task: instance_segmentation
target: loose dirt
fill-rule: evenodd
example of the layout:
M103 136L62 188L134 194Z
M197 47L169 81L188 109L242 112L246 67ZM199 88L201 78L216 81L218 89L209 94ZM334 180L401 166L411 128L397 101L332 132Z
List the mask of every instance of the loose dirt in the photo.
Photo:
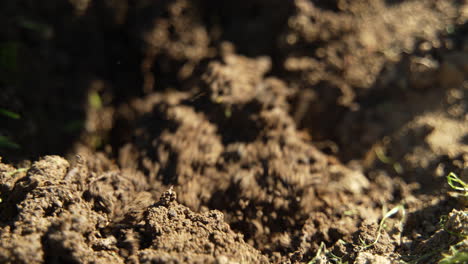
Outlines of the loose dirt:
M308 1L255 0L248 3L205 1L108 1L72 0L41 3L26 1L2 1L0 9L0 43L0 109L20 114L20 119L0 111L0 263L399 263L436 263L446 256L467 250L466 196L448 187L446 176L452 171L467 182L468 169L468 1L409 0L405 1L364 0Z

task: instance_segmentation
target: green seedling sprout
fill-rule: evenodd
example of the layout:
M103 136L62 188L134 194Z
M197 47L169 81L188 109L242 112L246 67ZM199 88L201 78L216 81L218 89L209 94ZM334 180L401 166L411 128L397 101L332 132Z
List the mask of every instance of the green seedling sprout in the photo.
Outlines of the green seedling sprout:
M359 247L360 251L364 250L373 246L378 242L381 236L381 232L384 227L385 223L386 220L400 211L402 212L402 219L406 218L405 217L405 210L403 205L398 205L389 211L385 214L380 222L378 227L376 239L371 243L367 244L360 237L360 240L362 244L363 245Z
M16 174L17 173L24 172L28 170L30 168L21 168L14 170L10 172L5 173L6 175L6 176L10 177ZM0 199L0 203L4 202L3 201L1 197Z
M440 217L439 224L440 228L444 229L444 231L454 236L456 236L463 239L466 238L466 234L455 232L448 229L446 225L448 218L448 216L446 215Z
M432 258L438 254L442 254L442 259L437 263L442 264L457 264L468 263L468 252L464 249L460 250L461 247L466 246L466 234L454 232L450 230L446 227L447 215L440 216L440 228L444 228L444 231L463 240L455 245L450 246L449 250L444 253L441 253L445 250L441 248L432 251L420 256L407 256L407 258L415 258L408 262L402 262L405 263L421 263L427 259L431 257ZM462 196L466 198L468 197L468 184L461 180L455 173L451 172L446 176L448 185L454 190L457 191L462 192Z
M326 251L326 247L324 242L321 242L321 243L316 253L316 254L313 259L309 261L308 264L315 264L322 253L322 252L325 248Z
M327 257L327 260L331 262L332 261L337 264L346 264L349 262L343 262L342 258L337 256L331 252L327 250L326 246L324 242L321 242L321 243L318 250L317 250L316 254L313 259L309 261L308 264L314 264L318 261L320 256L323 254ZM338 240L340 241L344 243L342 240Z
M332 261L337 264L348 264L348 261L343 262L342 258L337 256L331 252L328 252L329 260Z
M450 187L455 190L464 192L464 196L467 197L468 197L468 184L459 178L458 177L455 173L451 172L452 173L449 173L447 177L447 181Z
M404 173L403 168L400 163L396 162L395 162L389 157L385 154L382 147L379 147L375 149L375 152L378 159L383 163L387 164L392 165L393 169L399 174L400 174Z
M10 177L18 173L27 171L30 169L28 168L19 168L15 170L10 172L7 172L6 175Z
M20 147L19 145L11 140L7 137L0 135L0 148L6 148L15 149L19 149ZM20 115L16 113L3 108L0 108L0 115L2 115L12 119L20 119L21 117Z
M387 164L391 164L392 162L391 158L386 155L381 147L379 147L375 149L375 152L379 160L383 163Z
M16 113L3 108L0 108L0 115L2 115L8 117L12 119L20 119L21 117L20 115Z
M12 141L8 138L4 136L0 135L0 148L20 149L20 145Z
M439 260L439 264L457 264L468 263L468 252L465 250L459 250L458 247L462 247L465 242L463 241L459 243L450 247L449 252L449 254L445 253L441 254L443 255L443 259Z
M10 71L14 71L17 69L18 55L19 44L15 42L1 42L0 45L0 68L2 68Z
M49 37L53 34L53 30L49 25L32 20L29 19L25 17L20 17L18 18L17 19L18 25L22 27L23 28L36 32L40 34L44 37Z
M98 109L102 108L102 100L98 92L94 91L90 93L88 99L89 103L93 108Z
M416 256L402 256L407 260L400 260L400 263L403 264L415 264L422 263L420 262L427 259L430 257L432 257L441 252L443 250L435 250L428 253L422 255Z
M447 25L445 28L445 29L448 34L452 34L455 32L455 28L454 25Z
M230 118L232 116L232 112L231 107L228 107L225 111L225 117Z

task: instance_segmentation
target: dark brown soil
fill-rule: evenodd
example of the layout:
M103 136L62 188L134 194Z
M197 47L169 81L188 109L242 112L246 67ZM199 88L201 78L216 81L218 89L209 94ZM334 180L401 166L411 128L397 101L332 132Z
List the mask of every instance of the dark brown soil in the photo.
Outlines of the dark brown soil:
M468 181L468 1L432 0L385 1L381 0L292 1L268 0L240 1L180 0L170 1L80 0L36 2L4 0L0 7L0 50L0 210L0 263L399 263L437 263L455 243L460 251L468 250L466 196L449 188L445 176L451 172Z

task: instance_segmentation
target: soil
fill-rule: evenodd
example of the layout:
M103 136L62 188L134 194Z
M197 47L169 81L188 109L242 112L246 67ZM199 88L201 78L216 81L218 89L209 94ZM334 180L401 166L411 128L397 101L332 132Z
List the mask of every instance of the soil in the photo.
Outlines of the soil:
M449 188L446 177L451 171L468 182L468 1L409 0L405 1L374 0L216 1L205 0L145 1L54 0L45 2L1 1L0 7L0 51L0 263L398 263L436 263L455 249L468 251L466 195Z

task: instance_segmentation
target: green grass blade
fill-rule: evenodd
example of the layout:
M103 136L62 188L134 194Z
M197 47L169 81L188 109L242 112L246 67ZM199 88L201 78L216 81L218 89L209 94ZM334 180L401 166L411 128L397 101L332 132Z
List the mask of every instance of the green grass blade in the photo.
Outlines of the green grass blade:
M0 115L1 115L14 119L20 119L21 117L20 115L14 112L1 108L0 109Z
M451 172L447 177L447 181L450 187L455 190L468 192L468 184L467 184L456 175L455 173Z
M7 138L8 137L2 136L0 134L0 148L20 149L20 145L19 145L16 143Z

